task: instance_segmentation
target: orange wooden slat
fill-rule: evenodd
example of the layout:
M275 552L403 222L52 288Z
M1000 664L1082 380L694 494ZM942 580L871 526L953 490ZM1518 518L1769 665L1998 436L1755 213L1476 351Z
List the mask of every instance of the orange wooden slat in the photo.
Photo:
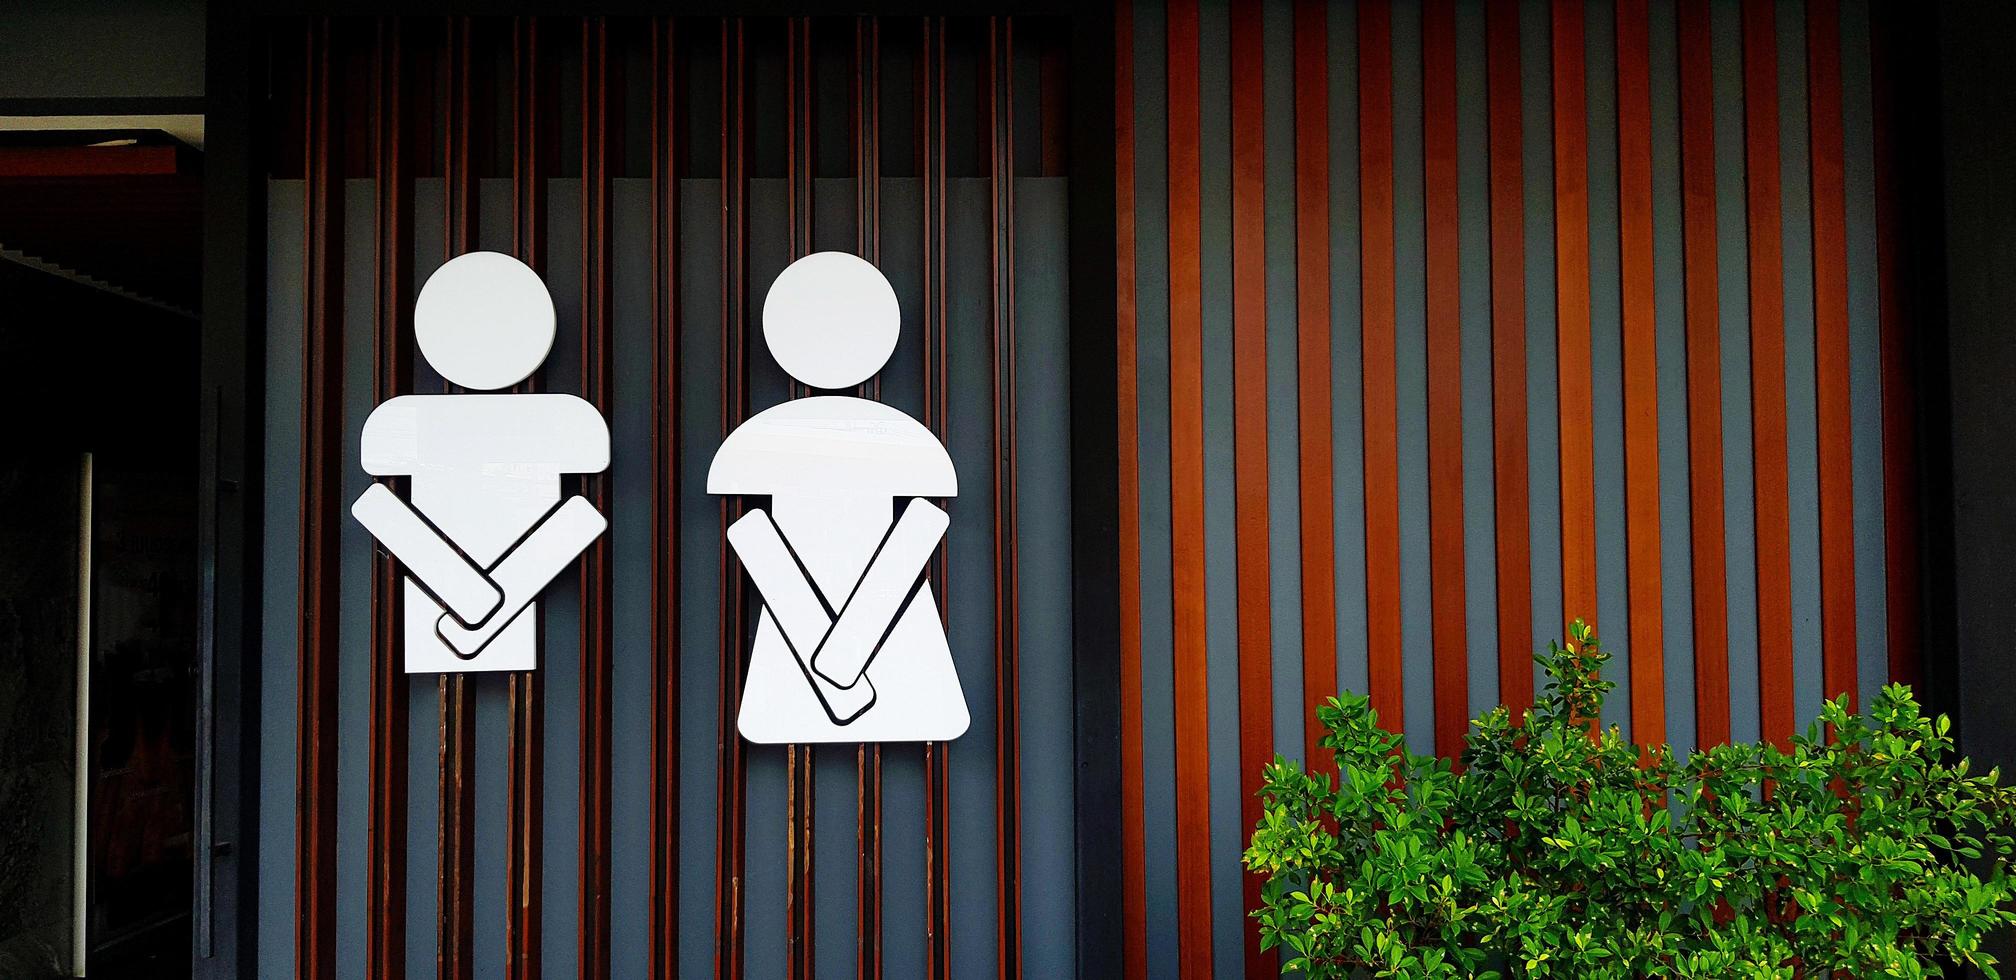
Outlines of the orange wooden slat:
M1551 9L1551 39L1557 327L1557 366L1556 393L1560 436L1559 465L1564 624L1580 618L1593 626L1598 622L1593 457L1593 404L1590 380L1592 362L1587 121L1583 6L1580 0L1554 0Z
M1173 632L1178 944L1184 979L1209 977L1212 963L1207 648L1205 597L1204 471L1202 395L1200 97L1200 30L1197 0L1171 0L1167 17L1169 239L1170 271L1170 399Z
M1533 703L1533 658L1528 415L1527 402L1522 104L1518 0L1490 0L1487 10L1487 95L1490 203L1494 489L1500 702L1517 715Z
M1116 388L1118 431L1118 581L1120 634L1122 949L1123 976L1129 980L1145 980L1147 971L1144 736L1142 714L1141 640L1139 396L1137 318L1133 9L1131 0L1115 0L1115 21Z
M1618 153L1623 406L1624 412L1627 545L1628 646L1632 737L1643 746L1665 743L1665 716L1661 569L1657 343L1654 290L1649 39L1646 0L1618 0L1615 23Z
M403 669L403 575L389 554L376 552L372 558L370 662L370 806L367 830L367 899L375 913L366 924L366 973L374 978L397 976L404 970L408 939L406 926L410 680ZM376 169L373 185L375 218L373 403L411 392L413 224L411 185L412 142L404 109L405 61L402 21L383 17L377 26L374 80L373 122Z
M1268 479L1268 406L1265 229L1266 222L1264 69L1265 49L1259 4L1234 4L1229 14L1232 301L1236 595L1238 650L1240 812L1242 827L1256 826L1262 813L1258 794L1265 766L1273 758ZM1271 953L1260 950L1259 922L1249 919L1242 926L1245 969L1249 977L1279 973ZM1260 906L1262 877L1248 873L1240 875L1242 905L1248 909Z
M795 980L808 980L815 975L816 886L814 881L816 832L814 745L786 745L785 925L784 944L787 975ZM790 17L785 20L785 112L782 119L786 161L788 256L794 260L812 252L813 216L812 106L811 21L805 17ZM810 391L795 379L787 385L791 397L802 397Z
M1391 11L1388 0L1370 0L1358 10L1359 151L1360 157L1362 367L1368 675L1372 703L1387 730L1400 731L1405 728L1400 611L1397 412L1392 94Z
M991 202L990 245L993 465L992 479L994 588L995 754L996 957L999 978L1020 978L1022 971L1022 839L1019 579L1016 410L1015 143L1014 55L1016 22L1011 17L995 17L988 20L988 94L985 105L991 144L989 184Z
M507 681L507 743L504 966L506 978L536 978L541 967L543 931L543 724L544 720L543 677L537 670L511 673ZM547 156L541 143L548 125L540 92L545 85L538 18L520 18L512 22L511 128L512 253L543 276L547 258ZM589 888L579 888L576 897L586 936L593 935ZM540 383L537 375L511 390L532 391ZM583 858L592 827L583 820ZM594 774L584 773L584 790ZM585 942L583 952L593 955Z
M1845 183L1839 0L1809 0L1807 7L1808 106L1815 347L1816 437L1818 471L1823 695L1830 698L1847 693L1855 706L1857 689L1851 369L1849 345Z
M651 629L651 732L650 893L648 914L647 975L652 980L676 980L678 973L678 925L680 921L681 825L680 769L681 651L679 638L680 588L680 453L679 344L679 159L683 136L677 123L680 88L675 22L666 17L651 24L649 155L651 188L652 375L651 440Z
M613 558L609 535L601 536L580 559L580 706L577 966L581 980L608 976L611 971L613 735ZM613 160L620 152L620 109L612 110L612 84L618 55L612 55L609 21L599 16L582 21L581 124L581 298L580 377L582 393L605 418L613 416L614 328L614 277ZM613 512L609 475L601 473L582 478L582 491L605 516ZM526 975L537 978L540 966L528 963Z
M1421 15L1425 221L1428 467L1435 750L1440 756L1460 757L1468 725L1467 636L1465 617L1462 396L1462 327L1460 313L1459 193L1457 159L1456 88L1457 67L1454 0L1427 0Z
M739 565L733 559L723 536L717 555L720 594L716 796L714 969L717 980L738 980L745 974L744 891L746 856L747 752L735 728L742 694L745 587ZM721 191L720 364L721 431L724 438L747 418L749 406L747 382L748 133L749 79L747 27L742 20L725 18L720 23L720 159ZM744 512L741 502L723 496L717 504L723 531Z
M1337 692L1332 419L1328 112L1327 12L1323 0L1296 0L1293 17L1295 98L1295 152L1298 476L1299 486L1305 761L1311 771L1335 772L1335 764L1318 744L1323 734L1315 710Z
M1693 619L1696 745L1706 747L1726 743L1730 736L1727 583L1723 473L1720 316L1717 275L1716 178L1714 148L1714 83L1709 0L1681 0L1677 12L1683 216L1683 246L1688 396L1691 583Z
M341 526L343 385L343 182L340 170L342 127L335 122L334 32L327 18L317 18L304 35L309 78L302 110L306 125L302 273L304 296L302 373L297 632L294 900L299 920L294 949L296 977L333 978L336 958L338 683L340 585L338 530Z
M1760 716L1763 737L1784 746L1794 730L1790 549L1781 228L1775 8L1769 0L1745 0L1742 8L1752 413Z

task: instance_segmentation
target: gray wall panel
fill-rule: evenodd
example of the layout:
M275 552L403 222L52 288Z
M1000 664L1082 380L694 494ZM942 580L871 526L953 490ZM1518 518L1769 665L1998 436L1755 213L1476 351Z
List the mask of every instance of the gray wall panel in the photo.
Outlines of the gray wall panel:
M1056 261L1056 243L1066 235L1069 189L1064 178L1019 178L1016 183L1017 556L1019 563L1021 767L1023 973L1032 977L1065 977L1075 971L1075 944L1063 940L1075 929L1073 711L1072 644L1072 567L1070 458L1059 449L1070 445L1071 408L1067 401L1049 394L1069 387L1068 331L1069 287L1066 264Z
M1458 4L1455 15L1459 208L1460 313L1462 340L1461 375L1465 588L1469 718L1497 705L1499 684L1493 424L1492 321L1490 270L1490 219L1485 11L1481 5Z
M1267 342L1267 430L1269 585L1275 753L1297 759L1303 755L1303 675L1297 371L1295 149L1292 8L1288 0L1267 0L1263 12L1265 131L1265 255Z
M1785 384L1790 515L1795 727L1801 731L1817 714L1821 700L1821 648L1817 444L1813 270L1804 4L1780 1L1777 6L1782 240L1784 245Z
M1598 610L1564 610L1570 619L1581 618L1599 625L1599 634L1613 655L1603 674L1618 685L1606 701L1604 721L1631 733L1629 690L1629 627L1624 454L1619 205L1617 150L1616 50L1612 7L1597 0L1586 0L1585 58L1587 94L1590 312L1592 332L1590 374L1586 379L1562 379L1564 388L1579 383L1592 389L1594 458L1574 466L1578 479L1594 478L1595 496Z
M1398 482L1404 702L1407 744L1413 752L1432 753L1434 742L1433 666L1435 625L1433 621L1429 540L1426 391L1427 386L1425 245L1420 28L1420 10L1414 5L1400 4L1392 11L1394 248L1395 252L1395 369L1397 378Z
M1212 951L1217 975L1235 975L1244 967L1239 858L1245 839L1241 806L1243 779L1238 761L1240 722L1233 396L1230 141L1229 0L1201 0L1200 13L1199 103L1201 143L1200 159L1202 387L1204 474L1205 591L1208 687L1211 904L1213 910Z
M268 587L261 590L260 745L258 970L263 977L293 974L295 847L295 774L298 751L296 727L298 587L301 472L304 283L302 261L304 241L304 185L299 180L271 182L267 196L267 285L263 456L265 504L262 520L261 577Z

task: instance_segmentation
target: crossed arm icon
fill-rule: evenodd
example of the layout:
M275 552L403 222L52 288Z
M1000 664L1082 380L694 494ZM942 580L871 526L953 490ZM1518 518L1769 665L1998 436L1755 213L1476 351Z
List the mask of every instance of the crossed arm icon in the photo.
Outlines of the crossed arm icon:
M584 496L573 496L552 509L488 569L477 566L404 501L382 484L373 484L351 507L354 516L446 610L436 623L436 634L459 658L473 659L529 606L546 584L584 551L607 528L606 520Z
M837 611L823 598L767 513L754 509L729 528L726 535L749 573L805 677L836 724L850 723L875 704L876 691L864 674L917 590L923 571L950 523L944 511L923 499L913 499L891 529ZM382 484L374 484L352 505L352 514L446 610L434 627L439 638L462 659L473 659L531 604L543 587L586 549L607 528L607 520L583 497L576 495L559 504L488 568L478 566L403 500Z
M825 601L767 513L754 509L728 528L727 538L751 576L795 660L834 724L847 725L873 706L877 694L865 672L916 593L924 569L950 523L944 511L922 498L912 500L887 534L837 612Z

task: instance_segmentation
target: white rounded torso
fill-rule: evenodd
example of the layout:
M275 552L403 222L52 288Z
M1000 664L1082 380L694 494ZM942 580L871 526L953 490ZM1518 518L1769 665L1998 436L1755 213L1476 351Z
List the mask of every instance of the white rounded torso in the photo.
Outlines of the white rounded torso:
M957 479L949 454L928 429L902 411L884 403L848 396L801 397L764 410L737 427L724 441L711 464L707 487L709 493L815 498L827 496L956 497Z

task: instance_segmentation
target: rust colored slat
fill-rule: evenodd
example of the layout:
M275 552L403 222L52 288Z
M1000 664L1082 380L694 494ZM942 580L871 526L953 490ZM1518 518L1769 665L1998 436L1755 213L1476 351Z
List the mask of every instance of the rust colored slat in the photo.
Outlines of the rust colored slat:
M1239 765L1242 826L1255 826L1261 817L1259 783L1273 755L1273 729L1267 439L1268 407L1265 229L1266 224L1264 70L1265 49L1259 4L1234 4L1229 13L1230 76L1232 312L1236 593L1237 615ZM1261 950L1258 921L1248 920L1242 929L1246 972L1250 977L1277 974L1276 957ZM1239 877L1243 908L1260 907L1262 877L1248 872Z
M787 822L786 933L784 937L788 974L796 980L814 977L816 968L815 953L816 892L814 882L815 861L814 750L809 744L785 746ZM811 19L795 16L786 20L785 139L787 150L787 221L790 239L788 253L793 260L811 252L813 207ZM792 398L809 394L809 388L794 380L788 386Z
M332 978L335 969L336 917L337 713L340 592L338 570L343 448L342 265L343 214L339 148L342 128L334 123L333 30L328 18L316 18L307 28L304 51L310 79L305 91L306 153L303 279L307 300L304 322L299 584L297 651L296 909L300 919L295 944L295 973L301 978Z
M925 423L942 442L947 438L949 410L947 342L946 221L947 199L946 20L931 16L922 22L922 52L918 65L918 148L922 175L923 339ZM935 742L924 745L926 907L926 976L938 980L950 977L950 862L949 743ZM947 609L948 543L941 542L930 571L942 621Z
M402 665L402 577L390 555L374 550L372 572L370 811L367 833L367 898L374 913L367 921L367 975L374 978L404 977L406 962L406 899L408 710L409 682ZM402 21L386 16L377 23L374 117L375 145L375 296L373 386L374 403L411 391L413 217L409 192L411 144L404 129L404 54Z
M1580 618L1593 626L1597 623L1596 562L1593 457L1593 407L1590 377L1592 360L1586 85L1584 57L1584 14L1581 0L1553 0L1551 11L1552 118L1553 122L1557 306L1557 382L1564 624Z
M1633 738L1642 745L1659 745L1666 741L1661 574L1657 345L1653 251L1649 29L1646 0L1618 0L1615 23L1619 201L1619 239L1625 462L1629 684Z
M653 298L652 501L652 677L653 691L650 928L647 969L652 980L676 980L678 973L680 846L680 668L679 621L680 463L678 262L680 118L676 21L666 17L652 24L651 93L650 116Z
M611 931L612 653L612 553L608 534L596 539L580 560L580 795L577 972L583 980L608 976L610 971ZM620 108L612 104L613 69L607 17L595 17L581 24L581 229L582 239L581 340L581 391L606 419L612 415L613 327L613 287L612 158L620 153ZM613 513L608 472L582 476L582 492L605 516Z
M1526 355L1523 142L1518 0L1490 0L1486 13L1487 52L1488 176L1490 188L1490 217L1495 550L1499 646L1498 659L1500 701L1518 716L1533 701L1533 676L1529 458Z
M1464 545L1462 392L1462 327L1460 314L1459 195L1457 166L1456 79L1457 70L1454 0L1427 0L1421 14L1424 163L1428 457L1430 520L1431 603L1433 618L1434 743L1437 754L1454 759L1461 755L1469 719Z
M851 112L855 161L858 254L880 266L880 23L876 18L863 16L855 18L854 100ZM880 743L857 745L857 890L856 977L860 980L879 980L882 974L882 761ZM862 397L881 398L880 375L863 386Z
M1329 188L1327 11L1322 0L1297 0L1293 15L1296 149L1295 153L1298 472L1301 556L1305 763L1314 771L1335 771L1335 766L1318 744L1323 734L1315 710L1337 692L1332 432Z
M1839 0L1809 0L1807 7L1808 114L1813 267L1822 647L1824 696L1831 698L1847 693L1852 711L1857 703L1851 369L1849 345L1845 183Z
M1116 322L1119 556L1121 764L1122 967L1124 980L1147 980L1144 733L1142 715L1141 641L1139 383L1138 370L1134 75L1134 21L1132 0L1115 0L1115 82Z
M1920 682L1919 491L1917 472L1917 412L1912 351L1916 343L1913 304L1907 292L1906 218L1897 124L1899 112L1912 108L1901 104L1893 64L1896 25L1889 20L1900 12L1882 7L1884 14L1871 32L1876 223L1882 408L1883 483L1887 648L1890 681L1915 685Z
M718 557L721 584L717 792L715 977L719 980L739 980L744 975L743 884L746 853L746 751L736 729L746 664L743 649L745 596L742 572L726 545L725 528L743 515L742 502L725 497L719 502L722 537ZM747 288L748 76L746 26L738 17L721 20L721 152L722 358L720 368L723 438L748 415L746 306Z
M990 228L993 413L993 527L996 720L996 795L997 976L1004 978L1022 976L1022 948L1019 586L1016 413L1015 138L1014 64L1016 23L1012 17L993 17L988 26L991 214Z
M1761 730L1764 737L1785 747L1794 730L1790 549L1781 228L1775 8L1769 0L1743 0L1743 32L1752 411L1759 676Z
M1370 0L1357 11L1361 237L1361 294L1368 674L1373 705L1388 731L1405 729L1401 649L1399 540L1392 93L1391 11L1389 0Z
M1696 743L1703 748L1726 743L1730 736L1726 544L1724 524L1720 318L1717 273L1716 182L1714 148L1714 84L1709 0L1681 0L1677 10L1683 216L1683 245L1687 358L1689 453Z
M516 980L536 980L541 971L543 870L543 677L536 671L512 673L508 678L507 795L505 875L506 886L505 975ZM546 266L546 192L541 141L546 123L542 100L540 21L534 18L516 18L512 26L513 73L510 99L513 115L512 144L513 253L543 277ZM539 384L537 375L512 390L532 390ZM584 785L593 775L584 773Z
M1208 977L1212 960L1209 790L1209 705L1205 595L1204 472L1202 396L1200 98L1200 26L1197 0L1171 0L1167 15L1168 154L1170 287L1170 396L1172 563L1174 607L1173 667L1175 736L1177 930L1181 976L1186 979Z
M443 980L473 980L474 781L474 707L467 675L458 673L439 678L439 877L437 885L437 976ZM450 20L444 60L444 101L445 259L470 250L477 238L476 178L471 165L473 106L473 24L468 17Z

